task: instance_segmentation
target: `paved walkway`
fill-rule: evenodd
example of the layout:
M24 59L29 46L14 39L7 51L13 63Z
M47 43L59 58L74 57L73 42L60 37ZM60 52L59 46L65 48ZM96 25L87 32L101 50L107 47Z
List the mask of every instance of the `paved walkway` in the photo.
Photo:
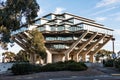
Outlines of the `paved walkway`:
M109 75L113 75L120 76L120 71L117 69L113 67L100 67L96 68L96 69L104 73Z
M114 68L109 67L109 68L95 66L93 67L88 68L88 70L84 71L66 71L50 72L43 72L37 73L26 75L22 75L14 76L9 74L1 75L0 76L0 80L120 80L120 72Z

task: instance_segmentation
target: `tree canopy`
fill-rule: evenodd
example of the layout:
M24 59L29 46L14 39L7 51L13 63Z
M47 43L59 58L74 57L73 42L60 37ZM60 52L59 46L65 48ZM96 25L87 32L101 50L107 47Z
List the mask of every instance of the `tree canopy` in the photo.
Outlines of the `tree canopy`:
M16 53L10 52L4 52L3 54L2 52L2 57L3 55L5 60L6 58L7 62L15 61L15 59L14 59L16 55L14 54Z
M44 37L43 37L42 33L39 32L38 30L32 30L32 31L29 31L29 33L33 37L29 40L29 43L31 46L29 50L32 53L32 52L36 54L37 54L42 57L41 58L45 58L46 57L45 45L44 45ZM33 51L34 51L34 52Z
M9 42L9 39L12 32L18 30L23 27L24 24L32 24L32 21L37 17L37 13L39 10L39 6L36 1L37 0L5 0L7 1L2 2L4 1L0 1L0 42ZM24 23L23 21L24 18Z

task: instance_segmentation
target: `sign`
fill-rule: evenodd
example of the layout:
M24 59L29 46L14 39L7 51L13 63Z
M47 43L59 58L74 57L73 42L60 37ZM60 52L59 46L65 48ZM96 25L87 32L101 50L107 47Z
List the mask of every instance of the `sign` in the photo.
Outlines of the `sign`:
M112 55L113 60L115 57L116 59L116 54L114 52Z

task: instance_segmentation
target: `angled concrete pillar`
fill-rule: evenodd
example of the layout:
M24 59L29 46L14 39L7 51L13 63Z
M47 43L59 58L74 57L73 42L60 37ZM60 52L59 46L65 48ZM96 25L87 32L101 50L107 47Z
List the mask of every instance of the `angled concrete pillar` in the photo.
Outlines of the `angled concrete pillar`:
M88 53L91 55L95 55L97 52L98 54L98 52L107 42L111 40L112 36L111 35L108 39L107 37L107 41L106 39L102 44L98 44L100 45L95 49L95 51Z
M91 41L97 36L97 32L96 32L84 43L83 44L80 48L80 49L77 54L79 57L79 55L81 52L90 42Z
M105 34L103 34L99 39L88 48L86 52L84 52L86 55L90 52L92 48L94 48L98 43L99 45L99 43L105 36Z
M30 61L29 59L30 63L35 64L36 62L36 60L37 54L33 53L30 53Z
M46 63L52 63L52 55L49 50L46 49L47 57Z
M69 54L66 53L65 56L65 61L68 61L69 59Z
M15 35L15 39L16 37L21 43L22 44L25 46L27 46L26 42L23 40L22 39L19 35Z
M79 59L77 54L74 54L73 56L73 60L77 62L79 62Z
M86 61L86 54L83 54L82 57L82 61Z
M15 39L12 40L15 42L21 47L26 50L27 50L26 46L25 46Z
M79 43L88 33L88 31L85 31L78 39L78 40L73 43L67 51L65 51L65 60L69 60L69 55L70 53Z
M26 34L26 37L24 33L20 33L19 36L25 40L27 41L25 42L27 42L29 38Z
M93 62L94 62L94 55L90 55L90 60L88 61Z

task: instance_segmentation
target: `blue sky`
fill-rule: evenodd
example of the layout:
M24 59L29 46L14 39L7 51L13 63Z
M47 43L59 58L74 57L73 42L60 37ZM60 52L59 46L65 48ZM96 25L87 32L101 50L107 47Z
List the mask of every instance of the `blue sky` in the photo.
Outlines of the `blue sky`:
M118 52L120 49L120 0L37 0L38 4L39 2L40 7L40 11L38 13L39 17L43 16L49 13L62 13L66 12L77 15L83 17L89 18L94 20L106 26L107 27L115 30L114 32L114 36L116 40L115 41L115 52ZM15 46L11 48L10 46L8 51L11 51L17 53L21 48L17 45L15 45ZM111 50L112 52L112 43L111 41L103 47L107 50ZM0 49L1 50L0 53L3 51Z
M37 0L38 4L39 2L40 7L40 11L38 12L39 16L40 17L49 13L62 13L66 12L74 14L80 16L92 19L99 23L103 24L104 26L109 28L114 29L114 36L116 40L115 41L115 52L118 52L120 49L120 0ZM110 40L109 43L104 46L105 49L113 51L112 50L112 43Z

